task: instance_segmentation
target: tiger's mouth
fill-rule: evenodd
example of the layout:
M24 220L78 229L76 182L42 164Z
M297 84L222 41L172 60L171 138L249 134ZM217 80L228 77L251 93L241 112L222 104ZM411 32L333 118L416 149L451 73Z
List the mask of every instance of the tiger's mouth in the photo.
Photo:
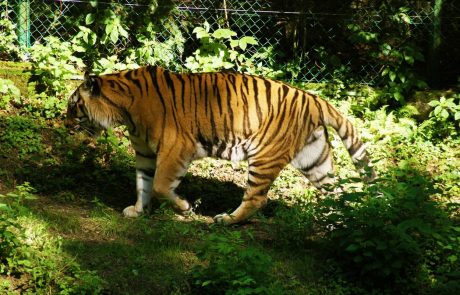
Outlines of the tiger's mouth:
M80 118L67 118L64 123L64 124L69 131L69 133L73 135L77 132L81 132L92 137L97 137L102 133L103 129L90 121L88 117L82 117Z

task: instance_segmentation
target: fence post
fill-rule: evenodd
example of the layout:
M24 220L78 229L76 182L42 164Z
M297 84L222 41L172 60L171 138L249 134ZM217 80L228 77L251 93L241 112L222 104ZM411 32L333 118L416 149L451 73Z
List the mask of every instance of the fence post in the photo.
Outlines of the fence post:
M442 42L441 29L441 12L443 0L435 0L433 10L433 24L432 39L430 51L430 59L428 62L428 72L429 70L428 76L433 87L438 87L440 82L439 63L439 50Z
M20 45L26 47L30 47L30 1L28 0L18 0L16 8L17 10L17 22L18 40Z

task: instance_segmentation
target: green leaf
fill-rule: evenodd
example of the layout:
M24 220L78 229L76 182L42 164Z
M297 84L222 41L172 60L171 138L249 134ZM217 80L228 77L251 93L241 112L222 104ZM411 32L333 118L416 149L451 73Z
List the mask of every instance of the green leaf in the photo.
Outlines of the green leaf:
M393 95L395 99L399 102L404 102L404 96L399 92L395 92Z
M126 38L130 37L129 36L128 32L120 25L119 27L118 25L118 30L120 35Z
M107 24L105 28L105 31L107 35L111 34L111 32L112 32L114 28L114 24L111 22Z
M209 33L203 28L202 27L198 27L194 29L193 32L194 33L196 34L196 38L199 39L201 39L205 37L209 37Z
M414 57L409 55L404 55L404 57L405 61L411 65L414 63Z
M239 40L230 40L230 46L232 49L238 46L239 46Z
M86 15L85 21L86 25L92 24L95 20L96 19L95 14L90 13Z
M436 106L433 112L435 116L438 116L443 109L439 104L438 106Z
M411 24L412 22L412 21L409 15L405 14L406 13L402 13L401 12L400 17L403 21L404 22L408 24Z
M437 106L441 103L437 100L433 100L429 102L428 105L432 106L433 107Z
M440 114L442 118L447 119L449 117L449 113L446 109L442 109L441 114Z
M118 30L114 29L115 30L112 30L110 34L110 38L113 43L116 43L117 42L119 37L119 33Z
M253 45L257 45L258 43L257 39L251 36L245 36L241 38L240 41L243 41L248 44Z
M459 120L460 120L460 111L458 112L456 112L454 118L456 121Z
M396 76L397 76L395 72L390 72L389 75L391 81L393 82L396 78Z
M406 76L404 74L400 74L399 77L400 81L403 83L405 83L406 79Z
M229 29L219 29L212 33L212 36L217 39L228 39L232 37L237 35L236 32L233 31Z
M359 249L359 246L355 244L350 244L345 250L349 252L354 252Z
M239 40L239 47L243 50L245 50L246 49L248 44L255 45L257 45L257 41L254 37L246 36Z

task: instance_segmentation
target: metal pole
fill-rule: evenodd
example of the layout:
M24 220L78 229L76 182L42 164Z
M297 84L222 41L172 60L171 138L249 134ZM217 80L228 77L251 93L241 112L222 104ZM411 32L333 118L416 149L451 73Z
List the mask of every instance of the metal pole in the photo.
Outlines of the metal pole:
M433 25L432 40L432 44L430 52L430 58L428 67L430 80L432 86L437 87L439 86L440 79L439 66L439 50L442 42L441 29L441 12L443 0L435 0L433 10Z
M26 47L30 47L30 36L31 38L30 31L30 0L18 0L17 7L17 22L18 40L20 45Z

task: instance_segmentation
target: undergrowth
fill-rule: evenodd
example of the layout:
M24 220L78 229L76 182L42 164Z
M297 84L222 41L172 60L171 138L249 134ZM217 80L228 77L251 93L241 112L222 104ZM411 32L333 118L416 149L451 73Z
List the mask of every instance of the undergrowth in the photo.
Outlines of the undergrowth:
M247 166L243 165L236 170L224 162L202 160L193 164L178 191L195 201L197 215L181 221L165 206L151 208L151 213L137 220L128 220L121 217L119 212L134 200L135 192L133 156L121 130L108 132L97 140L90 140L78 135L71 136L63 129L49 127L49 122L25 116L0 117L0 131L2 190L0 227L2 234L0 238L2 290L41 293L46 289L53 293L95 293L113 289L117 293L139 293L154 289L159 294L200 294L217 292L231 294L387 294L402 293L435 294L456 294L459 289L459 251L460 247L458 206L459 160L458 139L434 143L419 136L418 125L379 110L356 124L373 133L363 132L363 137L374 143L370 147L379 177L375 182L364 186L353 176L347 152L337 144L335 151L343 193L320 195L295 171L289 167L282 173L271 189L269 204L257 218L258 222L227 229L209 225L204 216L230 210L238 204L243 190L237 185L244 185ZM298 263L307 257L310 262L306 265Z

